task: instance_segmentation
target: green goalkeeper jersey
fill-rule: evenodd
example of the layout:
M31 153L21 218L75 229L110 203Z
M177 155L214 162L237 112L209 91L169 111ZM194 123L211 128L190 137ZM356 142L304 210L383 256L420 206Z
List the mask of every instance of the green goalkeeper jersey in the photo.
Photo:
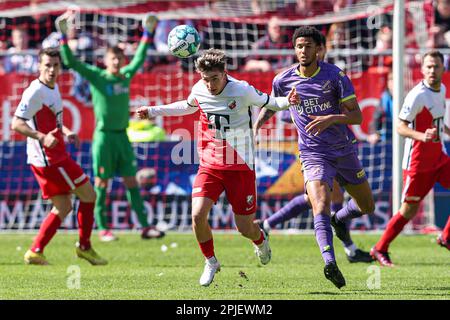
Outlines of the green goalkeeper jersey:
M109 131L119 131L127 129L129 121L130 83L132 78L145 61L146 53L149 44L146 37L143 37L131 62L120 70L120 76L115 76L109 73L104 69L81 62L74 57L66 41L62 41L61 54L64 64L68 67L76 71L90 82L90 87L96 122L96 130Z

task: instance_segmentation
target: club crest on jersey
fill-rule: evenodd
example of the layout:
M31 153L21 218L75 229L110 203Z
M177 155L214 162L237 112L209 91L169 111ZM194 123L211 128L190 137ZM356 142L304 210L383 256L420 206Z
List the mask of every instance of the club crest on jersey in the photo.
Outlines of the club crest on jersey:
M252 195L247 195L247 203L250 207L252 205L254 200L254 196Z
M323 93L327 93L331 91L331 81L329 80L327 80L322 86Z
M234 100L232 101L228 104L228 109L229 107L232 111L236 106L236 101Z

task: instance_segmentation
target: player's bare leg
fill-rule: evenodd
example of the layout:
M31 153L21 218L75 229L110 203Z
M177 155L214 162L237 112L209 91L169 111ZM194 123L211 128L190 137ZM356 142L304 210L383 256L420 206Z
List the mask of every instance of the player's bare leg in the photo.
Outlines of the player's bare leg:
M86 260L93 265L106 265L107 261L98 255L96 251L92 248L90 240L94 222L94 207L96 199L96 193L90 182L87 182L72 191L80 200L77 215L79 234L79 241L76 245L76 253L78 257Z
M152 226L150 226L147 220L147 212L145 208L143 200L140 194L139 185L135 176L130 176L128 177L123 177L123 181L127 189L126 195L129 203L136 214L139 222L142 228L141 237L143 239L157 239L161 238L165 236L164 232L159 230Z
M271 259L271 250L269 245L268 238L267 234L256 224L254 222L256 214L244 215L235 214L235 220L236 226L239 232L245 237L252 240L255 249L255 253L259 259L261 263L265 265L269 263Z
M24 254L24 261L28 264L48 265L48 262L43 253L46 246L55 235L61 223L72 210L71 195L58 195L51 198L53 206L50 212L44 220L34 241L30 249Z
M392 217L387 226L381 238L375 246L371 250L371 255L383 266L389 267L393 267L394 265L391 260L389 255L388 250L390 244L401 232L406 224L417 214L420 202L415 202L411 203L403 202L399 211Z
M94 213L96 223L99 230L99 235L100 241L106 242L113 241L118 239L111 231L108 226L107 217L106 212L107 214L106 204L107 190L109 182L109 179L104 179L99 177L95 177L95 191L97 196L96 199Z
M446 224L442 232L437 238L437 244L441 246L450 250L450 216L449 216Z
M331 196L330 192L330 188L326 182L318 180L308 181L306 187L313 211L314 219L314 225L316 240L319 246L325 264L324 271L325 277L333 283L336 287L340 288L345 285L345 280L342 274L338 268L336 262L333 245L333 235L331 226L330 207Z
M204 197L194 197L192 200L192 227L198 243L205 258L205 266L199 282L203 286L209 286L213 280L216 273L220 271L220 264L215 256L214 250L213 237L210 226L208 222L208 215L214 203L214 200Z

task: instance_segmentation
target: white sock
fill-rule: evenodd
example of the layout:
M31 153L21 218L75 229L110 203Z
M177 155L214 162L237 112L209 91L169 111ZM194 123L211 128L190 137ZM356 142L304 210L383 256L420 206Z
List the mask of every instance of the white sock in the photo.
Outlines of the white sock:
M218 261L217 260L215 256L213 256L211 257L206 259L208 263L208 264L212 265L217 264Z
M357 249L356 245L354 244L351 245L346 247L344 247L344 250L347 256L353 257L356 253L355 252Z

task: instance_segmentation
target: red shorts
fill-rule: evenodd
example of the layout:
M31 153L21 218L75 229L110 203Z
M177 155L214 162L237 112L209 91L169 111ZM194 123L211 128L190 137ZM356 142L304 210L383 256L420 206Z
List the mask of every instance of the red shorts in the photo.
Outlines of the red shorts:
M403 170L403 183L402 202L413 203L417 203L421 201L428 193L433 187L436 182L440 183L445 189L450 189L450 156L445 164L437 169L432 171L416 172L411 171Z
M43 167L36 167L31 164L31 169L35 176L42 191L42 199L48 199L57 195L69 194L73 190L89 181L89 177L85 174L81 168L72 158L68 157L68 158L54 165Z
M223 191L225 191L228 200L232 207L234 213L240 215L249 215L255 213L257 208L256 197L256 175L254 171L232 171L211 169L200 167L193 185L192 197L206 197L216 202Z

